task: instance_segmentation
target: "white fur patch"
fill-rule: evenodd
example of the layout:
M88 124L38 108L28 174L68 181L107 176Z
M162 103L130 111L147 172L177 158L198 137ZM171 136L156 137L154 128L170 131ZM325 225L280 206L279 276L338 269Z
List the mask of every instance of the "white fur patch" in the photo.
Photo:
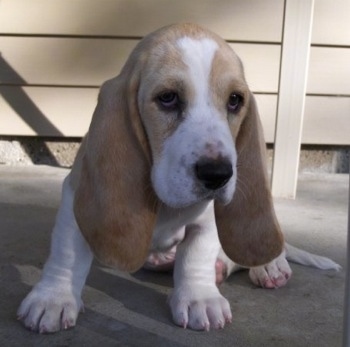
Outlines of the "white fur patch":
M183 62L189 67L189 76L193 85L194 83L196 93L194 103L197 106L206 104L210 100L209 93L209 78L212 66L213 59L218 46L216 42L210 39L195 40L189 37L185 37L178 40L177 45L182 52Z
M162 152L152 169L152 180L154 188L158 196L166 205L176 208L185 207L207 199L218 199L227 203L232 197L235 187L236 173L224 187L214 192L206 190L195 176L194 167L201 158L225 158L232 163L233 170L235 170L237 157L233 140L225 115L215 107L211 93L210 78L214 56L218 48L217 42L207 38L197 40L189 37L183 37L176 42L181 53L182 61L188 66L185 72L186 80L182 81L192 92L185 96L186 108L183 113L183 119L175 131L164 142Z

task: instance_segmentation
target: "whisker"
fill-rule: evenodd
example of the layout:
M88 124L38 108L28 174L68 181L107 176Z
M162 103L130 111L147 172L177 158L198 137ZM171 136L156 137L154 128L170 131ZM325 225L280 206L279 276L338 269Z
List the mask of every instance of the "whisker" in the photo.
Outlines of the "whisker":
M248 198L246 192L244 190L245 187L248 191L248 187L247 184L244 183L242 179L238 178L237 177L237 182L239 183L236 187L237 191L239 191L243 197L245 201L248 201Z

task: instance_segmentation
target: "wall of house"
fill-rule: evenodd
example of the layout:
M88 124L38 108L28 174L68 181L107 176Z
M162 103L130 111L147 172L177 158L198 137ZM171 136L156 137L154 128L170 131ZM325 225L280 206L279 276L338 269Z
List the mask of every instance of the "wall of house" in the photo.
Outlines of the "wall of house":
M161 0L73 0L48 1L44 0L1 0L0 5L0 136L28 136L62 138L82 137L87 130L96 101L99 86L105 80L117 74L132 49L144 35L162 26L177 22L196 22L216 32L227 40L244 62L247 79L252 90L256 94L267 142L274 143L277 97L279 89L281 50L283 32L285 0L199 0L183 1ZM314 7L314 14L302 140L303 145L350 145L350 2L346 0L316 0Z

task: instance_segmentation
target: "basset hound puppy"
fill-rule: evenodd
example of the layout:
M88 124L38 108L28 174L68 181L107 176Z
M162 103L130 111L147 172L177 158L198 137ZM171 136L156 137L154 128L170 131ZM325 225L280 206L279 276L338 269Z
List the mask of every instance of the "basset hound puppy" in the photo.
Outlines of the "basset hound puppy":
M169 301L174 322L178 325L198 330L224 327L232 318L230 304L220 293L216 283L221 281L239 266L250 268L250 277L255 284L267 287L284 286L292 274L286 258L286 247L273 207L265 162L265 144L256 104L245 79L241 61L227 43L212 32L191 24L179 24L163 28L145 37L134 49L119 75L103 84L88 133L83 141L72 169L63 184L62 199L53 232L50 256L45 265L41 279L23 301L18 311L18 316L25 326L41 333L53 332L74 326L79 312L82 307L81 294L94 255L104 264L132 272L143 266L154 269L161 269L174 266L174 286ZM337 266L329 260L319 257L319 266ZM292 254L300 254L292 248Z

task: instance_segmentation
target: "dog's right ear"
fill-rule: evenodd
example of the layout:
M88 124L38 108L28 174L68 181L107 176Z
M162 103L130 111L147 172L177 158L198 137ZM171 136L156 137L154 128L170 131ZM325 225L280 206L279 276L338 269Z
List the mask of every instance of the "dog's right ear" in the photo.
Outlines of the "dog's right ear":
M158 201L152 188L150 179L151 157L149 146L137 106L137 97L138 81L136 76L119 76L104 83L101 89L98 101L84 146L77 160L82 162L74 164L81 168L77 180L74 204L74 211L78 226L97 258L106 265L113 266L126 271L134 271L142 266L147 256L156 219L158 205Z

